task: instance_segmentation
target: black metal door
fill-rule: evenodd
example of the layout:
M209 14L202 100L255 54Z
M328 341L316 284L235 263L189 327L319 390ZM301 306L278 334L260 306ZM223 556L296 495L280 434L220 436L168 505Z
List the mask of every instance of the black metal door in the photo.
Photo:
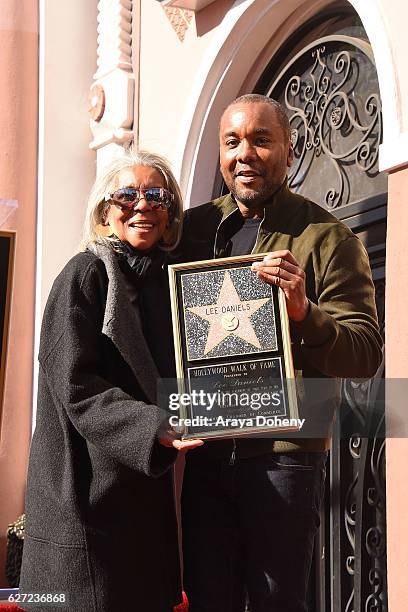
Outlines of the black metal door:
M295 37L274 58L255 90L277 99L286 107L292 130L295 160L289 175L289 186L325 207L345 223L361 238L369 254L376 289L377 307L382 330L384 325L385 250L387 203L387 177L378 172L378 153L382 135L381 103L375 66L370 46L358 17L348 9L340 16L322 15ZM316 542L309 597L309 610L318 612L387 611L385 459L383 396L383 367L375 378L365 382L349 380L343 382L342 404L335 424L321 527Z

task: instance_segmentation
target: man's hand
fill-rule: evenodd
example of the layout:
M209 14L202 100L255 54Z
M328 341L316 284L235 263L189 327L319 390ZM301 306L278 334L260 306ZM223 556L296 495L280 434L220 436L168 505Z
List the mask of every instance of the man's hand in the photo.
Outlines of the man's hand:
M192 449L197 447L203 445L203 441L199 439L195 440L180 440L180 434L171 426L166 419L161 425L158 431L157 436L159 443L164 446L170 448L172 447L180 451L184 451Z
M252 269L257 275L261 279L269 284L273 284L281 287L285 294L286 298L288 315L291 320L298 322L303 321L307 315L309 310L309 303L306 296L305 285L306 274L298 265L290 250L282 250L270 253L261 261L252 263Z

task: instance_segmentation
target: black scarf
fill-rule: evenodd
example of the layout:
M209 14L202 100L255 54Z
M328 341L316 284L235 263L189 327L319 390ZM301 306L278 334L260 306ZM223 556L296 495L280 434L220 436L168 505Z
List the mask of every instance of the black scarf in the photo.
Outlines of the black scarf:
M175 378L175 372L170 302L167 275L164 269L167 258L167 254L157 247L148 252L138 251L127 243L123 242L115 236L111 239L111 244L118 256L121 269L132 285L136 289L138 306L141 317L143 332L152 355L160 374L164 378Z
M120 267L124 273L131 276L133 281L137 284L146 279L158 276L163 268L166 258L165 252L156 247L152 250L148 252L143 251L139 251L127 243L122 241L116 237L111 238L111 243L114 250L118 255Z

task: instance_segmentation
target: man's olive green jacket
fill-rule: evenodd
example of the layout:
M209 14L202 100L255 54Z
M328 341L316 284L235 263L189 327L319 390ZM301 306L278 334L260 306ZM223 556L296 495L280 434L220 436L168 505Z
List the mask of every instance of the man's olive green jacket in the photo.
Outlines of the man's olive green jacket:
M286 249L291 251L298 264L306 272L306 291L311 307L305 320L299 323L290 322L294 368L303 379L315 378L309 388L313 390L315 403L322 399L322 408L328 412L333 408L338 392L337 378L368 378L374 376L382 361L382 341L378 326L372 277L368 258L365 248L353 232L322 207L290 191L285 182L266 205L253 253L264 253ZM183 262L225 257L229 237L228 226L240 212L231 194L187 211L180 251ZM273 442L273 450L320 450L328 447L328 440L310 438ZM265 440L241 440L242 454L252 454L253 444L265 446ZM320 387L322 398L318 398ZM245 450L249 443L251 450Z

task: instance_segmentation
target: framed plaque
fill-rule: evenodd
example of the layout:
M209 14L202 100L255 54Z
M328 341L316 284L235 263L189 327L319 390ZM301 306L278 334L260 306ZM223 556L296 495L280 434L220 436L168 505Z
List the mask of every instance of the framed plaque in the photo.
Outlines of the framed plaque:
M252 255L180 264L169 266L169 274L178 388L177 394L172 394L169 403L170 412L177 410L177 415L171 417L171 424L180 428L184 439L229 437L257 435L282 431L299 431L299 421L285 296L282 290L259 279L251 269L252 262L263 259L264 255Z
M15 232L0 231L0 418L2 410L4 380L5 374L7 345L11 296L13 261L15 237Z

